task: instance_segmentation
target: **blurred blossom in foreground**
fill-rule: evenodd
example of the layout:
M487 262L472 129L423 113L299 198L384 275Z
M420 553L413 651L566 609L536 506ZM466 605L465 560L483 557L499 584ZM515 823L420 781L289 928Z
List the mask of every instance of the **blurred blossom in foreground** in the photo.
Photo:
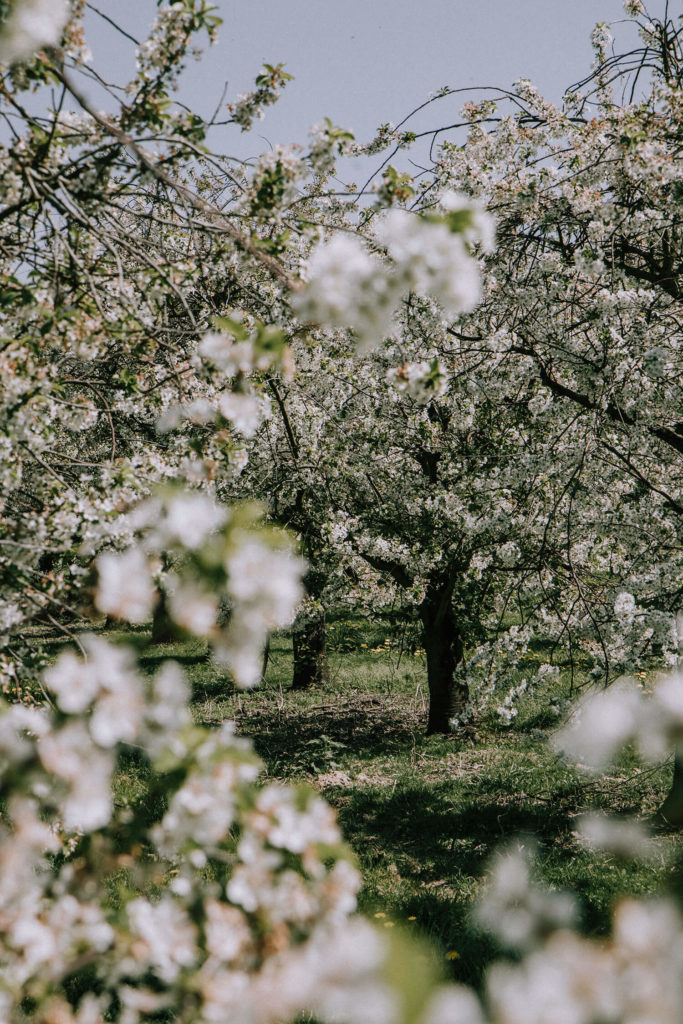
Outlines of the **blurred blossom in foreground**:
M6 21L0 25L0 63L11 63L29 60L38 51L44 47L54 47L59 44L62 34L70 15L70 6L67 0L13 0Z
M576 919L576 903L571 894L545 891L533 882L531 875L532 852L527 847L521 846L516 850L500 853L495 857L484 894L476 910L475 916L479 925L496 936L503 946L513 950L528 950L535 946L544 937L559 929L572 926Z
M652 858L656 852L656 845L643 824L633 819L623 819L610 817L605 814L584 814L579 820L579 834L582 841L589 849L601 851L623 858L637 858L644 860Z
M292 304L297 315L303 320L334 328L353 328L361 351L372 347L390 332L399 295L385 268L378 258L368 253L360 239L353 235L337 234L330 241L317 246L309 259L306 270L307 283L304 289L292 297Z
M100 555L96 561L96 568L98 572L98 582L95 598L95 605L103 613L138 625L149 620L156 600L156 591L146 558L140 550L133 548L122 554L106 552Z
M556 751L588 768L603 769L626 743L635 742L642 756L649 761L661 760L683 743L683 673L676 672L661 679L655 686L651 695L645 696L636 682L626 677L607 689L585 697L573 711L569 723L554 735L553 744Z
M95 562L98 575L95 603L99 610L135 624L148 622L161 594L164 611L181 631L209 639L216 660L230 668L238 687L252 687L261 680L262 653L270 632L289 626L304 595L302 580L307 565L294 551L287 534L261 523L262 511L254 506L225 508L203 493L171 490L142 502L127 517L126 531L136 536L140 544L121 553L105 552ZM164 562L174 567L163 572L161 567Z
M574 708L569 723L554 735L553 744L555 750L587 767L597 769L604 768L623 745L634 737L642 701L641 693L630 680L623 680L596 694L590 694Z
M407 363L387 371L386 377L388 381L397 391L405 393L419 404L425 404L445 393L447 386L447 379L443 367L437 358L430 362L426 361Z

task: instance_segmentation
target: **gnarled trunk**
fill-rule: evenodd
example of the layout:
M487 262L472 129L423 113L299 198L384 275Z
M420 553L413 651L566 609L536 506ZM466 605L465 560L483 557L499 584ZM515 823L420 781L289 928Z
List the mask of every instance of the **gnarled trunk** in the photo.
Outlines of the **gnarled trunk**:
M326 629L325 612L321 611L312 617L307 617L299 626L296 622L292 630L293 654L293 671L292 690L302 690L326 682L329 677L326 646Z
M465 708L468 697L467 685L455 680L454 673L463 656L463 642L452 609L450 588L434 586L429 588L419 610L422 625L427 664L429 699L429 710L427 734L449 733L451 719Z
M657 818L662 824L670 827L683 828L683 751L679 747L674 760L674 773L671 788L664 802L657 813Z

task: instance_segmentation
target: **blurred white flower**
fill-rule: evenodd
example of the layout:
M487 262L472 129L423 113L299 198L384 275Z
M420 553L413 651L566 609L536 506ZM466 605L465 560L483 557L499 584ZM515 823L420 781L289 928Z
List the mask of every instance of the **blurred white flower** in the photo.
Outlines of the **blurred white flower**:
M308 847L317 843L333 845L341 841L341 836L332 807L321 798L311 794L303 808L297 794L291 789L276 784L265 787L259 795L254 813L250 820L250 826L257 833L263 835L271 846L285 849L294 853L301 853Z
M620 984L610 955L593 944L565 931L554 934L544 947L534 951L518 965L495 963L488 973L486 991L492 1019L497 1024L595 1024L599 1021L605 1021L635 1024L637 1018L621 1016Z
M7 63L28 60L43 47L54 47L59 44L62 34L70 15L71 8L67 0L12 0L8 17L0 27L0 62Z
M198 954L196 942L197 936L196 928L186 911L171 898L165 897L153 905L145 899L137 899L128 904L126 910L133 934L143 941L134 945L136 958L151 965L162 980L172 983L182 968L190 968L195 964Z
M207 495L196 492L187 492L170 497L160 526L161 534L161 543L165 545L177 543L192 550L198 549L212 533L222 526L227 517L227 510L219 505ZM155 503L151 503L152 509Z
M496 223L494 217L486 211L482 203L465 194L450 190L444 193L439 200L441 208L450 213L461 213L465 222L460 232L465 241L470 245L479 244L483 252L491 253L495 250L496 242Z
M248 608L251 614L269 630L286 626L292 621L296 608L303 596L301 579L305 570L305 562L287 549L276 549L255 538L247 538L229 555L225 565L228 574L227 593L239 604Z
M400 392L404 392L420 404L424 404L435 398L439 397L445 392L447 385L447 378L443 369L437 360L412 363L407 363L389 370L386 375L388 381Z
M301 320L339 328L350 327L355 331L361 350L376 344L390 331L399 295L381 262L367 252L362 242L355 236L341 233L315 248L307 264L306 271L307 284L302 291L292 296L291 302L296 313Z
M590 694L577 705L568 724L558 731L553 738L552 745L556 751L588 767L598 769L606 766L620 748L636 735L642 704L641 694L632 680L625 679L596 694Z
M553 892L539 888L532 880L530 871L531 853L526 847L499 853L495 858L489 874L488 885L475 912L475 917L480 926L491 932L508 948L516 950L527 950L532 948L553 931L571 926L576 920L576 903L571 894Z
M170 575L166 580L166 588L168 596L168 605L171 616L178 625L197 636L207 636L214 630L219 609L217 596L195 582L190 580L182 581Z
M207 900L205 904L206 921L205 928L207 950L213 957L223 962L229 962L238 958L242 952L252 944L252 934L247 920L242 911L215 900Z
M83 712L92 703L100 688L100 680L93 666L73 652L67 651L59 656L55 665L45 671L44 677L47 688L56 696L57 703L61 710L71 714Z
M177 744L177 733L192 724L192 716L188 706L191 694L191 690L182 670L176 662L166 661L152 681L149 701L145 711L144 721L145 729L142 739L145 747L152 756L166 749L167 745Z
M218 406L221 413L234 427L237 432L248 438L254 437L262 422L270 415L270 408L266 400L261 396L230 391L224 391L219 395Z
M67 829L87 832L103 827L109 822L112 808L111 783L113 771L113 759L111 755L95 745L83 721L72 721L57 731L52 731L39 739L38 748L40 759L46 770L68 783L69 788L63 804L63 823Z
M580 838L589 849L602 851L624 858L636 857L640 859L649 859L655 854L656 848L652 838L642 823L632 819L622 819L596 813L582 815L578 823Z
M197 350L202 359L211 363L227 377L231 378L240 374L249 374L254 368L254 351L252 342L248 340L237 342L227 334L218 332L210 332L204 336L198 346Z
M485 1024L484 1014L480 1002L472 991L461 986L454 985L438 989L431 998L424 1013L419 1019L419 1024L464 1024Z
M454 232L444 223L435 223L403 210L394 209L389 211L382 219L376 230L377 239L385 245L396 267L396 275L401 285L401 291L412 290L423 296L432 296L440 302L447 314L453 316L472 310L479 302L481 291L480 275L477 263L467 251L462 235Z
M87 656L82 660L69 651L62 653L53 667L46 672L45 679L50 690L55 694L58 706L67 713L82 713L92 704L89 726L91 735L100 746L109 747L120 741L129 742L135 739L143 711L144 704L141 683L129 650L108 643L100 637L84 636L81 641Z
M136 624L142 624L150 619L156 598L156 591L146 558L138 548L133 548L121 554L108 552L100 554L95 563L98 574L98 579L94 605L103 613Z

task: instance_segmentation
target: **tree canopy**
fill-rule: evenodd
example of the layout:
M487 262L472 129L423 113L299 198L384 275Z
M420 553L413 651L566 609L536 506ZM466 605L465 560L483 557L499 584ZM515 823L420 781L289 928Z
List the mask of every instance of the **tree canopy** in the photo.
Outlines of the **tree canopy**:
M566 664L605 684L642 666L676 667L681 645L681 200L682 35L672 19L650 20L639 0L625 4L640 30L643 47L623 57L612 56L607 26L596 28L593 72L566 94L562 110L544 100L528 81L464 106L459 123L434 132L431 166L413 176L388 162L415 140L411 132L385 125L365 147L327 120L313 129L308 148L276 147L248 164L211 150L209 124L173 98L178 76L197 39L213 39L220 22L206 0L161 4L130 83L108 87L88 61L81 1L1 3L0 169L1 445L2 686L11 697L24 678L41 679L43 708L5 701L0 718L3 811L0 1009L10 1021L245 1021L266 1024L310 1011L330 1022L546 1021L559 1006L571 1021L678 1021L681 1008L681 924L672 905L631 902L618 909L612 939L600 945L574 931L567 903L534 889L527 863L509 858L496 869L482 919L496 924L518 960L491 970L483 1003L472 991L437 986L401 939L393 946L354 913L359 880L328 804L303 789L257 784L258 761L228 725L216 733L193 725L182 671L172 661L144 680L135 650L81 631L87 618L143 625L162 613L171 632L205 638L238 687L258 685L267 637L302 613L343 598L371 611L389 606L422 630L430 696L428 730L445 733L491 705L509 723L518 694L537 680L522 669L531 644L543 646L542 680ZM578 759L605 763L622 743L637 742L647 758L681 747L681 673L660 682L649 701L630 683L583 702L559 748ZM290 78L282 65L270 64L216 116L246 131ZM370 190L339 190L336 161L352 150L369 158L393 145ZM112 800L113 772L137 757L155 780L147 802L133 807ZM75 641L46 672L30 630L47 623ZM109 93L105 112L88 98L95 80ZM641 983L643 960L658 984Z

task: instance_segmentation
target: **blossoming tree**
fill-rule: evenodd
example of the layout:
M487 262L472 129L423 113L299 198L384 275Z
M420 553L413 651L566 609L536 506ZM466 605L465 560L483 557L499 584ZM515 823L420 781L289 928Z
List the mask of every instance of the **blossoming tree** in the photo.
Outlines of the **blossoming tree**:
M94 110L74 78L84 56L78 5L29 0L1 6L5 119L22 130L2 152L4 280L3 433L5 629L16 636L32 606L64 626L80 575L93 569L93 602L101 613L142 624L163 595L170 618L193 635L207 636L242 686L256 682L266 634L290 621L301 598L304 567L286 536L251 509L217 502L215 480L243 467L245 439L256 438L265 413L263 374L291 378L289 341L303 377L286 397L300 425L314 408L320 417L299 448L326 486L326 527L333 542L404 586L428 622L466 608L466 580L486 611L486 572L498 612L507 572L524 589L531 555L539 557L541 583L572 581L583 604L586 578L571 568L583 556L597 573L597 596L628 579L636 595L620 590L611 613L621 624L609 641L624 664L641 640L673 649L665 628L654 632L671 580L640 569L633 519L612 565L600 551L573 551L559 563L560 537L583 545L595 500L573 492L572 528L555 514L578 475L559 442L585 445L579 478L585 490L598 485L597 467L609 465L608 492L598 507L610 540L622 506L633 499L663 565L669 517L677 509L671 463L653 464L679 437L673 402L676 312L660 294L623 298L599 265L607 259L620 286L642 276L672 299L676 222L662 226L663 198L643 174L651 208L619 209L616 240L567 270L546 238L550 259L535 262L516 230L526 202L502 226L501 267L523 267L531 288L513 325L495 269L468 332L451 321L481 297L470 245L487 245L487 223L473 204L449 195L453 181L464 187L460 152L444 151L432 201L359 225L325 196L327 240L310 255L310 211L321 205L313 187L292 244L285 236L288 188L312 168L324 174L345 136L326 125L303 162L278 152L234 184L235 218L216 203L196 143L207 127L164 101L194 31L216 28L206 3L186 0L162 8L150 38L138 48L139 74L115 116ZM274 1022L312 1011L319 1020L397 1024L572 1021L674 1024L681 1019L683 927L672 903L627 902L618 909L611 939L599 944L573 932L570 901L535 889L523 859L500 861L480 916L516 954L516 961L494 965L485 985L485 1002L465 988L435 988L416 963L352 913L358 880L328 805L310 792L256 783L259 765L229 727L210 732L192 724L182 672L170 662L151 680L142 679L132 651L86 636L44 675L44 708L3 704L0 716L2 843L0 1008L5 1020L87 1024L160 1020ZM681 674L661 680L649 702L628 684L583 707L558 746L586 762L604 763L627 740L655 759L682 738ZM667 415L631 393L612 356L632 351L605 312L615 294L622 329L635 344L650 324L659 344L634 358L641 390L655 393ZM81 104L80 114L30 115L17 98L28 85L50 81ZM243 127L274 97L283 69L270 65L230 114ZM113 772L125 763L145 766L153 788L140 803L112 799ZM585 319L557 335L539 321L541 288L559 324L570 284ZM356 450L344 458L339 412L308 378L336 373L336 392ZM646 111L653 134L681 96L673 75ZM590 824L592 840L633 847L618 827ZM599 220L598 235L622 180L636 193L625 156ZM248 309L209 332L208 317L236 299ZM618 231L628 213L643 230L626 254ZM635 163L673 164L635 140ZM597 320L586 317L593 274L601 281ZM605 353L606 394L596 391L595 352ZM675 53L668 25L643 27L647 44L659 35ZM22 659L11 636L6 652L9 677ZM354 345L387 344L360 361L348 351ZM615 465L594 458L587 435L600 453L614 449ZM306 321L315 344L298 351ZM388 422L370 429L369 406ZM507 126L520 146L524 123ZM583 626L560 613L561 630ZM575 178L588 173L576 151ZM471 347L476 326L490 329ZM504 626L512 647L520 634Z

